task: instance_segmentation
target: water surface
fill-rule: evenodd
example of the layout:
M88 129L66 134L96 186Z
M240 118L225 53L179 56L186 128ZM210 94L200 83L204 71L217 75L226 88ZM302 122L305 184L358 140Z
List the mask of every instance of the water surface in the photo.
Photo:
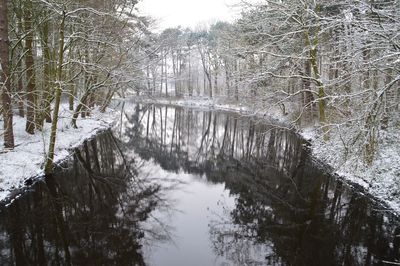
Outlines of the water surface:
M55 175L35 184L28 192L8 206L0 208L0 265L153 265L157 266L216 265L383 265L399 260L400 232L399 221L376 202L352 190L340 181L336 180L317 167L310 156L305 142L292 132L281 127L255 118L224 112L198 110L158 105L134 105L126 104L116 130L107 131L75 150L73 158L60 167Z

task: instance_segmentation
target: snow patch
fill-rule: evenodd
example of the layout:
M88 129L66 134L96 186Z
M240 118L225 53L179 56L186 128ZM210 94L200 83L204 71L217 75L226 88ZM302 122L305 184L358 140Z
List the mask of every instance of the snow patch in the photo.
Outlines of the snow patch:
M23 187L26 180L44 175L43 165L45 161L50 133L51 124L45 123L43 131L36 131L35 135L31 135L25 132L26 119L15 115L13 119L15 144L15 149L11 151L0 150L0 202L11 196L12 192ZM68 110L68 104L61 104L60 109L55 154L54 160L56 164L60 163L70 155L70 150L79 146L87 139L91 138L100 131L111 127L116 113L108 109L105 113L101 113L97 108L91 112L91 116L84 118L79 118L77 122L78 128L74 129L70 124L72 116L72 112ZM3 121L0 121L0 136L3 136ZM4 142L2 137L0 143L1 150Z

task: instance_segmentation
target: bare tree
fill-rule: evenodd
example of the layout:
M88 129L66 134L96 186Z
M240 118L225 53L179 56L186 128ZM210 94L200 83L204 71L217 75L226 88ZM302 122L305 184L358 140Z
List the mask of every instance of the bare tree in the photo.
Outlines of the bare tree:
M0 3L0 58L2 90L2 101L4 124L4 144L5 148L10 149L14 148L13 121L13 117L11 101L10 75L9 70L9 48L8 35L7 0L1 0Z

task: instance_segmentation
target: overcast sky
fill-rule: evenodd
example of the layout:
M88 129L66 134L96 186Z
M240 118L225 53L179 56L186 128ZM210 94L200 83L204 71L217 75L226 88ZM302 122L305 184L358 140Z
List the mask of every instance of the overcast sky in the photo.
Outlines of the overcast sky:
M146 15L149 15L159 20L159 28L163 29L180 25L184 27L196 27L199 23L212 21L213 20L224 20L230 21L234 18L234 13L229 6L230 6L239 1L240 0L142 0L138 6L140 11Z

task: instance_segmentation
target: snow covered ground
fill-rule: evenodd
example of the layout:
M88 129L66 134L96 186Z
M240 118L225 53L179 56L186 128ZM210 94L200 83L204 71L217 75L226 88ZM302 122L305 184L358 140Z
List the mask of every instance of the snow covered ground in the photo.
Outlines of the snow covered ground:
M224 98L218 99L219 98L210 99L206 97L201 97L179 98L180 99L172 98L149 98L145 97L141 98L135 97L134 100L135 101L143 103L154 103L174 105L179 106L192 107L208 109L213 109L229 111L237 112L246 115L252 116L265 117L274 120L278 122L283 122L287 123L288 119L287 119L278 105L268 106L268 108L253 105L251 107L245 103L237 105L238 104L227 102ZM287 126L292 127L291 124Z
M323 141L318 135L312 134L312 149L313 155L321 161L325 162L334 168L335 173L341 177L346 181L360 185L370 194L384 202L400 216L400 137L398 131L380 131L379 148L372 165L368 166L363 162L361 152L351 154L346 157L346 151L342 143L339 135L332 136L328 142Z
M346 152L339 134L331 134L329 141L324 141L317 132L317 127L309 126L305 128L299 128L292 123L290 115L284 115L279 106L270 106L266 108L255 106L236 105L232 103L204 98L195 98L174 99L156 98L152 99L144 98L138 100L141 102L149 102L182 106L204 108L211 108L232 111L241 113L245 115L256 115L262 117L269 117L275 120L286 124L289 128L296 127L297 131L306 139L310 140L312 144L312 154L316 159L333 168L333 172L350 185L357 184L364 188L366 192L387 204L389 208L400 214L400 135L398 131L382 131L379 146L379 150L372 165L368 166L364 164L359 152L352 151L349 155L345 156ZM349 128L349 132L342 132L342 134L353 134Z
M24 186L24 183L27 179L44 175L43 166L48 146L50 131L50 124L45 124L43 132L37 131L35 135L30 135L25 132L26 119L15 115L13 121L14 127L15 149L11 151L3 151L3 137L0 141L0 202L11 196L16 191ZM67 104L61 106L60 111L60 119L58 123L58 129L56 142L55 159L55 163L59 163L66 159L70 154L70 150L80 145L87 139L91 138L100 131L110 127L115 119L116 113L109 110L104 113L100 113L98 109L93 110L90 117L84 118L79 118L77 122L78 129L74 129L70 125L72 114L68 109ZM3 136L3 122L1 119L0 124L0 136Z

